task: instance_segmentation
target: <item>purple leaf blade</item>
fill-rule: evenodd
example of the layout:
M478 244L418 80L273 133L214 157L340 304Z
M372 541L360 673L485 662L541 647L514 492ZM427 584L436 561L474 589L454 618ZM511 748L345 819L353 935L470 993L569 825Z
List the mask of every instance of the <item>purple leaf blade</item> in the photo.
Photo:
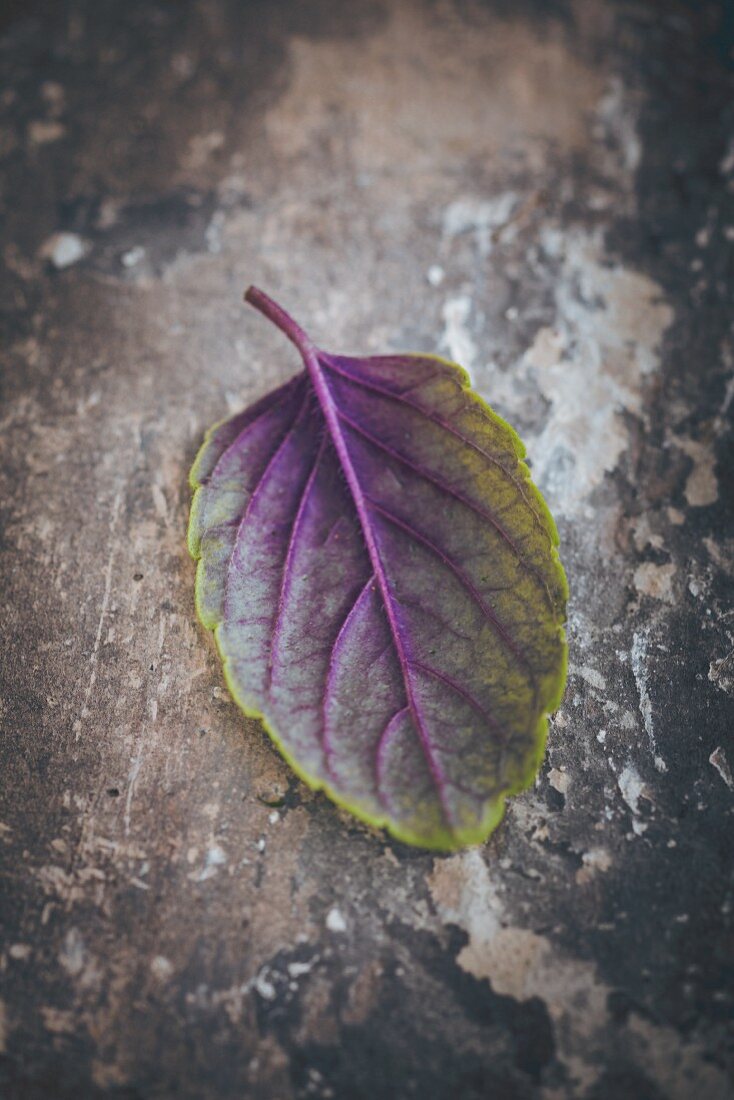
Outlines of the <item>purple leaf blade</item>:
M361 818L412 844L446 850L483 840L501 819L505 799L531 782L544 752L548 713L559 704L565 682L566 650L563 628L567 585L558 556L556 527L522 460L525 451L513 430L472 393L463 369L435 357L406 355L357 359L323 354L281 309L258 290L246 296L287 334L304 356L305 375L214 431L194 464L190 549L198 559L197 604L203 623L214 630L229 687L244 712L261 717L275 743L302 777Z

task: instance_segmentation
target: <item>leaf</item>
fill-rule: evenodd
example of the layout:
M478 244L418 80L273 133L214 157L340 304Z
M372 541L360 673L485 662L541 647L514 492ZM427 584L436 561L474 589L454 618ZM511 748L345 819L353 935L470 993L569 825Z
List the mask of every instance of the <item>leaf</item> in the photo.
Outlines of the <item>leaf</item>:
M196 602L201 620L215 635L229 689L246 715L260 717L278 748L302 778L362 819L409 843L444 851L484 840L501 819L505 798L531 783L544 753L548 713L559 705L565 681L566 647L562 627L568 586L557 553L557 529L523 461L524 449L515 432L470 390L468 376L459 366L436 357L410 354L351 359L322 352L280 307L259 290L251 287L245 298L283 331L301 352L305 368L297 377L209 432L190 475L194 493L189 530L189 552L197 559Z

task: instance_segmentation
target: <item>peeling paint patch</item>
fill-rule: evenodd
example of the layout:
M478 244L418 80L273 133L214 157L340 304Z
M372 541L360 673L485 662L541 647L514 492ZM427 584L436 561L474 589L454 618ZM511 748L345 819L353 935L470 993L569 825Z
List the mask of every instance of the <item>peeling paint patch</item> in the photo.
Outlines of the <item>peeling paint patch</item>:
M499 896L479 851L473 850L434 865L434 871L429 883L434 900L442 915L463 927L468 932L469 941L456 958L458 965L475 977L489 979L495 992L522 1000L533 995L532 973L551 948L546 939L524 929L502 927L502 907Z
M610 988L598 976L593 964L569 956L544 936L527 929L509 926L501 896L478 849L435 862L428 884L440 917L466 931L470 940L457 957L457 964L474 977L488 979L496 992L522 1001L536 996L545 1003L552 1022L558 1054L568 1077L569 1096L585 1095L598 1078L608 1037ZM616 1024L632 1062L662 1086L671 1100L687 1100L693 1094L714 1098L728 1095L725 1075L708 1061L695 1041L684 1043L676 1030L652 1024L633 1014L625 1025ZM585 866L604 873L611 865L609 854L599 849L586 853ZM633 801L640 798L642 790L628 792Z
M607 473L614 470L628 443L628 432L621 414L625 411L642 417L645 379L659 367L661 338L674 317L659 285L645 275L608 262L600 235L577 229L569 235L548 227L541 237L547 257L559 264L559 273L555 285L556 320L552 329L540 329L519 370L531 374L551 407L543 430L533 443L534 468L559 514L576 515L583 512L584 501Z
M580 676L591 686L600 692L606 690L606 679L598 670L588 665L584 665L573 669L576 674Z
M576 881L579 885L583 885L591 881L596 877L597 873L605 873L612 867L612 858L609 852L602 848L592 848L582 854L582 866L576 873Z
M719 496L718 483L715 469L716 461L712 447L708 444L695 440L673 435L672 442L692 460L693 465L685 483L684 494L690 507L705 507L716 502Z
M716 685L719 689L730 694L734 694L734 650L722 659L710 662L708 676L709 681Z
M552 768L548 775L548 779L552 787L557 791L565 796L567 794L570 782L568 774L556 768Z
M475 237L480 257L485 258L490 254L495 233L508 223L518 202L518 196L513 192L504 192L491 199L483 199L472 197L465 197L454 201L446 208L443 218L443 235L449 239L469 233Z
M709 761L719 774L729 789L734 791L734 778L729 763L722 747L717 747L709 757Z
M646 829L645 825L636 821L640 810L639 802L641 797L647 794L647 788L638 771L632 763L628 762L616 778L620 792L625 802L633 814L633 830L638 834Z
M633 579L635 587L640 594L671 604L675 604L675 595L673 589L673 581L676 571L675 565L671 563L661 565L651 562L642 562L635 571Z

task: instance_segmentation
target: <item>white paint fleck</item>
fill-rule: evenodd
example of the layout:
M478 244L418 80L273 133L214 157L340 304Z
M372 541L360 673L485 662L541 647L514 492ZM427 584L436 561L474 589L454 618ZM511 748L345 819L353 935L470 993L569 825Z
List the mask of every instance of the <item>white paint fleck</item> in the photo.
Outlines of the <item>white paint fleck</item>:
M734 778L729 763L722 747L717 747L709 757L709 761L717 771L729 789L734 791Z
M85 967L86 951L80 931L75 927L71 927L66 934L59 956L59 961L64 970L72 977L78 976Z
M649 693L649 676L646 663L648 644L648 640L645 634L641 632L634 632L630 654L630 662L633 673L638 694L640 712L653 756L656 769L661 772L667 772L667 766L662 758L658 753L653 721L653 715L651 699Z
M617 777L618 786L624 800L635 817L639 814L639 800L646 792L646 786L634 765L629 761Z
M315 956L314 958L306 962L300 962L296 961L292 962L287 965L287 970L290 977L296 979L310 972L318 960L318 956Z
M468 322L471 311L471 301L468 296L460 295L446 300L443 306L442 313L444 324L444 330L441 341L448 351L449 357L469 371L473 368L477 353L477 349L468 327Z
M259 996L265 1000L270 1001L274 1000L277 994L275 987L268 977L269 971L267 967L258 974L254 982L254 987Z
M206 856L206 863L207 867L218 866L226 864L227 860L227 856L223 850L219 845L213 845L208 850Z
M344 933L347 929L347 923L341 911L336 907L332 907L327 914L325 923L328 930L335 933Z
M124 267L129 269L139 264L144 258L146 254L145 248L139 245L133 247L121 255L121 262Z
M576 668L573 670L591 686L600 691L606 690L606 681L604 677L599 671L588 665L584 665Z
M429 284L434 287L439 287L444 280L445 276L444 268L437 264L433 264L428 269L426 277Z
M157 955L150 961L150 971L157 980L164 981L171 977L173 970L173 966L169 959L161 955Z
M87 251L88 246L82 238L75 234L67 232L55 233L45 241L40 250L41 257L49 260L59 270L69 267L81 260Z

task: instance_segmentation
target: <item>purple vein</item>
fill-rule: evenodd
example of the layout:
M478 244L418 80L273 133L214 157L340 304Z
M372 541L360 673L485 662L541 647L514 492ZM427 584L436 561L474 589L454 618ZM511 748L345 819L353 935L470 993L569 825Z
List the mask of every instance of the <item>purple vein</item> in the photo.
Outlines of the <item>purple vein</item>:
M365 497L366 504L390 523L396 526L425 547L441 560L454 574L492 625L496 633L515 656L527 669L532 686L536 688L535 677L526 654L510 635L489 604L488 605L466 572L460 567L435 543L413 526L370 498Z
M276 393L275 400L267 400L271 395L267 395L254 405L255 415L242 428L235 437L223 450L207 478L200 484L208 486L216 477L222 464L232 451L239 447L248 433L268 415L281 409L286 400L293 398L297 392L303 379L302 374L292 379L281 387ZM262 406L259 410L258 405Z
M400 463L424 480L432 484L464 505L489 522L514 553L520 565L536 579L543 588L552 610L553 604L547 583L539 572L523 555L513 538L491 511L482 507L460 492L451 487L445 480L414 461L396 449L385 443L355 421L341 410L337 410L339 417L347 426L374 446Z
M439 414L427 409L420 403L410 399L404 395L358 375L353 375L336 365L332 358L324 356L318 360L322 366L353 384L379 394L387 398L409 406L439 426L482 455L500 470L519 492L544 534L550 539L548 532L542 523L539 515L526 494L525 488L520 480L512 474L496 456L485 450L457 429L447 420Z
M375 779L378 798L382 801L388 811L392 813L384 788L382 775L384 763L384 757L387 751L387 746L395 724L403 716L410 713L410 708L405 706L393 714L387 722L380 735L377 745L375 756Z
M276 615L274 622L268 662L268 691L272 687L273 669L273 661L281 632L281 622L286 599L286 590L290 581L295 553L297 538L302 526L308 501L314 485L326 444L326 434L324 434L311 470L302 490L289 537L281 578Z
M435 785L444 816L449 827L453 827L454 818L446 796L447 781L440 763L434 752L428 731L414 696L407 657L399 625L395 598L392 593L371 522L366 499L353 464L339 420L338 413L332 394L325 380L318 356L313 346L309 342L301 346L301 351L315 388L357 510L368 551L380 590L400 665L409 705L424 754Z
M421 662L411 661L412 667L439 680L464 699L499 735L503 745L508 741L508 733L501 724L489 713L485 707L468 692L451 676Z
M348 633L351 623L364 599L368 594L375 581L375 577L372 573L351 604L338 631L331 649L327 669L327 674L323 699L323 717L324 721L322 743L327 766L330 770L330 760L333 750L330 742L329 729L326 711L329 698L334 694L334 681L337 655Z
M225 619L229 611L227 598L229 575L237 548L251 514L255 502L259 497L269 474L301 423L308 409L309 403L307 392L296 416L258 478L238 526L227 568L227 580L225 586L225 600L224 605Z

